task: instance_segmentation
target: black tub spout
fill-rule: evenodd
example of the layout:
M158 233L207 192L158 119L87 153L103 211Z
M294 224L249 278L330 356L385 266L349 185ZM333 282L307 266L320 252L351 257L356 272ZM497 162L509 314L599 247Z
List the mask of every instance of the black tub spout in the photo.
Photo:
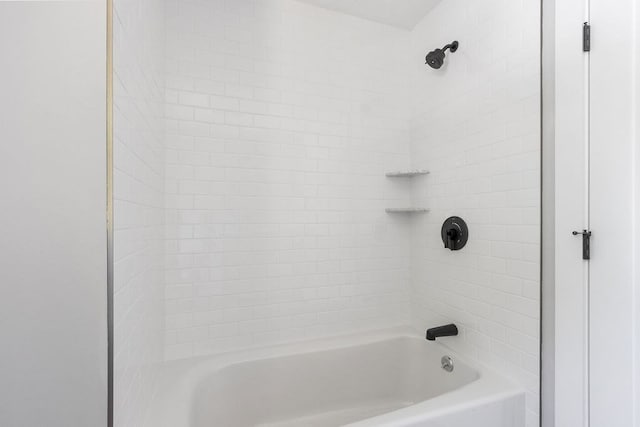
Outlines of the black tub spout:
M431 328L426 331L426 339L432 341L439 337L454 336L458 335L458 329L455 324L450 324L441 326Z

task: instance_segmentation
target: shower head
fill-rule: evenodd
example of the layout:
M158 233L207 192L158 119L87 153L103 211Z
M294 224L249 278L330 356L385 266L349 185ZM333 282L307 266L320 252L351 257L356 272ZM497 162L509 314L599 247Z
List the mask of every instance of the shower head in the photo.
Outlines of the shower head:
M459 45L458 41L455 41L450 44L448 44L441 49L436 49L430 52L426 56L426 63L430 66L435 69L439 69L444 63L445 53L448 48L452 53L456 51Z

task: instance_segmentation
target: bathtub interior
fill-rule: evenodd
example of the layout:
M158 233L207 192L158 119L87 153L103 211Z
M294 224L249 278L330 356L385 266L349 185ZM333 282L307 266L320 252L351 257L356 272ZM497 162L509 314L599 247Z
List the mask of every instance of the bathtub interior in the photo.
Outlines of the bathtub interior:
M359 346L239 363L224 368L202 379L196 388L192 405L191 427L225 426L230 427L257 426L339 426L406 407L462 387L478 379L479 373L463 363L456 363L453 373L441 368L440 359L445 354L442 347L415 338L399 337L394 339Z

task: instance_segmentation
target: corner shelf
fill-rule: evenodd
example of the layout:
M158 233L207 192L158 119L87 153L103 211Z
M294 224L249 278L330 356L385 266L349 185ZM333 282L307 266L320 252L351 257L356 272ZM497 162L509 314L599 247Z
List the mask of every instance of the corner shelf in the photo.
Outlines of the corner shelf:
M414 170L399 171L387 172L385 175L390 178L410 178L423 175L426 175L430 173L428 170L424 170L416 169Z
M429 212L429 209L425 208L387 208L384 210L388 213L413 214L416 213L425 213Z
M417 176L426 175L430 173L428 170L420 169L411 169L409 170L404 170L388 172L384 175L389 178L412 178ZM429 209L420 207L404 207L400 208L385 208L386 213L391 214L421 214L429 212Z

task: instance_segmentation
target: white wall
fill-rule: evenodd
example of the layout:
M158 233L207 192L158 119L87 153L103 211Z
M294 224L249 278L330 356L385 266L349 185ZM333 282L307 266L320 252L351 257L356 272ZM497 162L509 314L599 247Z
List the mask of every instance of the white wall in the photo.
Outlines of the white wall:
M541 228L541 358L540 418L541 426L548 427L553 426L555 415L555 319L556 315L555 294L555 184L555 119L556 111L555 94L556 76L555 72L556 62L555 53L556 17L554 0L543 0L542 5L543 14L542 21L542 130L541 176L542 197Z
M163 265L164 259L164 60L164 0L114 0L114 7L114 234L114 321L115 325L114 414L116 427L139 426L145 418L163 357L164 289Z
M0 336L2 348L0 352L0 425L14 427L48 426L55 427L82 426L107 426L107 402L106 157L106 66L106 12L103 2L0 2L0 47L2 66L0 86L0 190L2 195L0 260Z
M409 252L407 219L384 214L387 205L406 205L409 195L406 185L385 179L384 171L409 166L408 77L408 32L289 1L197 1L171 0L168 7L167 70L167 183L166 357L170 359L408 323Z
M416 220L412 233L412 303L414 326L421 330L452 321L462 328L460 336L441 340L462 354L492 367L523 385L527 391L527 426L538 426L539 331L540 139L539 57L540 6L538 1L513 2L502 0L471 1L448 0L439 4L413 31L412 40L414 112L412 121L411 156L414 168L428 168L432 175L416 184L413 196L416 203L432 209L423 219ZM461 216L469 226L469 244L459 252L444 250L440 235L441 223L451 215ZM439 70L430 69L421 60L427 52L455 40L460 42L459 51L447 54L446 64Z
M633 371L635 375L633 380L634 388L633 392L636 398L633 410L636 424L640 423L640 314L640 290L636 284L634 291L634 295L635 307L633 311L634 315L634 333L635 344L634 353L635 364ZM635 54L635 102L634 108L635 112L635 123L633 129L636 140L640 137L640 71L640 41L640 7L636 7L635 10ZM634 155L634 168L635 172L634 185L634 213L640 212L640 195L638 195L638 189L640 189L640 150L636 149ZM635 259L634 266L634 278L640 275L640 240L640 224L634 224L635 232L635 242L634 253Z
M167 55L167 226L166 358L179 358L409 322L408 301L412 300L413 324L421 329L450 320L462 325L462 336L447 342L459 352L488 364L516 380L527 389L528 425L538 423L540 138L539 101L539 3L534 1L514 4L490 0L477 5L455 0L441 4L411 33L291 2L170 2L169 8ZM451 215L462 215L471 225L471 240L464 252L445 252L438 237L442 220ZM427 51L458 38L462 46L438 72L423 65ZM409 166L430 169L433 174L412 184L384 179L383 171ZM384 215L384 206L412 204L432 208L432 213L412 219ZM404 288L413 274L411 294Z
M635 307L633 311L634 315L634 325L633 325L635 345L634 351L635 359L635 365L633 369L635 376L633 380L635 401L634 408L634 417L636 423L640 423L640 356L640 324L640 290L636 285L634 292ZM636 7L634 24L635 28L635 71L635 104L634 108L635 112L635 124L633 128L635 138L640 137L640 47L640 8ZM634 250L635 262L633 262L634 268L634 277L637 278L640 273L639 265L640 267L640 224L635 223L635 227ZM634 164L635 178L633 182L640 182L640 150L636 149L634 155ZM634 189L635 193L634 200L634 213L640 213L640 196L637 185Z

